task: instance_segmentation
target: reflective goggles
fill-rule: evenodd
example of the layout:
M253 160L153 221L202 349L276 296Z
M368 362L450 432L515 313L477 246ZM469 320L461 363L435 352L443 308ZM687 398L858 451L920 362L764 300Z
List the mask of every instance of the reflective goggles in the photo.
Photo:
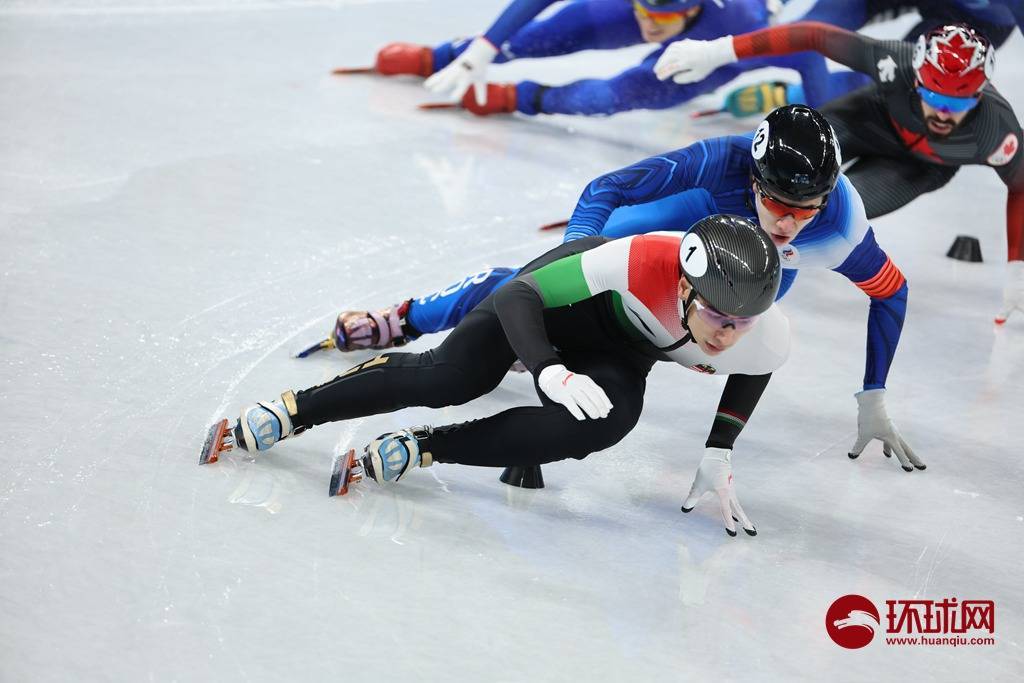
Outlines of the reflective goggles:
M918 93L924 102L933 108L948 113L960 113L968 111L974 108L980 100L980 96L962 97L958 97L941 94L919 85L916 89Z
M696 13L700 11L700 5L680 12L660 11L654 11L649 9L638 0L634 0L633 5L635 13L642 18L649 19L658 24L670 24L693 17Z
M718 311L706 305L698 298L694 298L693 302L696 308L698 316L714 328L733 328L738 332L747 330L753 326L757 321L757 316L747 317L741 317L729 316Z
M781 218L787 216L791 216L796 220L806 220L812 218L817 215L820 211L826 207L828 200L828 195L825 196L820 204L812 206L795 206L773 197L765 192L759 183L756 184L757 192L765 209L775 216Z

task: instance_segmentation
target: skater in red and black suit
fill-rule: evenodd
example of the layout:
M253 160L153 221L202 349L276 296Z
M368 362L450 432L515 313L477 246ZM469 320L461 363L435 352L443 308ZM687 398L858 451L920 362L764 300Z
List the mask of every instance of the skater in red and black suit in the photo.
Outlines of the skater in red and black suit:
M1014 310L1024 310L1024 163L1021 152L1022 130L1013 109L991 83L994 50L986 37L964 24L942 26L920 37L917 42L881 41L821 23L801 22L709 41L682 40L670 46L654 68L659 78L686 82L700 78L716 68L745 58L812 50L869 76L876 82L828 104L822 112L836 130L845 159L857 159L845 174L862 195L869 219L892 212L922 194L942 188L962 165L990 165L1008 187L1007 222L1008 265L1003 304L995 322L1002 324Z

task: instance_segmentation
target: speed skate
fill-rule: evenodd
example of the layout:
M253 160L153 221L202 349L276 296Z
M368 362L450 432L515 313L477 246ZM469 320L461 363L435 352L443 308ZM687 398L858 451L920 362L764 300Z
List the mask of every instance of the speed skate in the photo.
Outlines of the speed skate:
M224 418L212 425L209 429L200 455L199 464L202 465L218 462L220 454L232 450L235 443L235 438L226 418Z
M329 490L330 497L348 494L349 484L360 481L363 477L364 472L361 460L355 457L355 449L351 449L336 457L333 464Z

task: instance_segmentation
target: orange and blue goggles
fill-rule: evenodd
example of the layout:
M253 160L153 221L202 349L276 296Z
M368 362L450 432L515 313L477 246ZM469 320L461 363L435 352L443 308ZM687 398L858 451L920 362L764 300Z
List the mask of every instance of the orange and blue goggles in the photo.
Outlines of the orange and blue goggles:
M960 113L968 111L974 108L980 100L980 96L960 97L945 95L931 90L923 86L918 85L916 89L923 101L935 109L949 113Z
M692 17L700 10L700 6L694 7L688 9L675 11L659 11L650 9L638 0L634 0L633 5L635 13L639 16L653 21L659 24L671 24L677 22L681 19L686 19Z
M757 191L763 205L770 213L779 218L789 215L798 221L810 219L817 215L820 211L826 207L828 200L827 194L820 204L812 206L795 206L774 197L766 193L759 183L757 185Z

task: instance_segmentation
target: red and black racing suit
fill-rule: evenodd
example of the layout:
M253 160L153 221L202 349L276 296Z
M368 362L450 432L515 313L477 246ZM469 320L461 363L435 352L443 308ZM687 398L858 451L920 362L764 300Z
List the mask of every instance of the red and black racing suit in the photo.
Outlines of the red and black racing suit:
M797 22L734 37L734 48L739 59L812 50L871 77L876 82L829 103L821 110L837 132L845 160L856 160L845 173L863 197L868 219L895 211L920 195L943 187L962 165L990 165L1008 187L1007 220L1008 261L1024 259L1024 168L1021 125L1008 101L989 83L984 87L981 101L948 136L936 136L928 131L916 89L916 75L912 63L914 45L900 41L881 41L818 22Z

